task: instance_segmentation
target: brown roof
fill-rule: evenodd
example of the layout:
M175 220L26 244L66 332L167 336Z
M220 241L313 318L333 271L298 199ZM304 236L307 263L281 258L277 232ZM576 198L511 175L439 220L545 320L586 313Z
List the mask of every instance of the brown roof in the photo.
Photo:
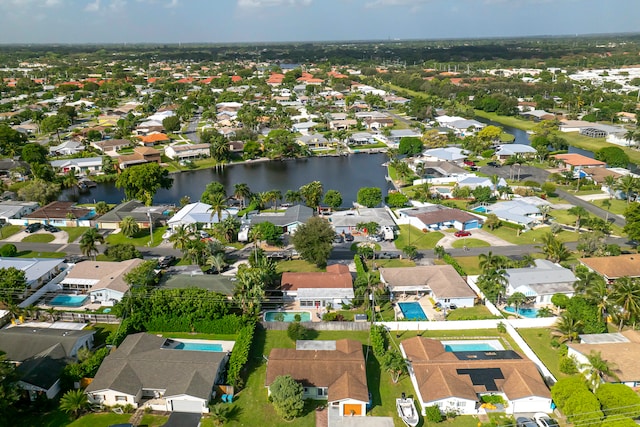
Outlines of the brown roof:
M379 268L381 280L390 287L423 287L431 289L438 298L449 298L476 297L475 293L455 270L451 265L433 265L431 266L403 267L389 268Z
M625 331L621 333L631 342L608 342L600 344L585 344L567 343L568 347L586 356L593 352L600 353L601 358L610 363L611 366L615 366L614 372L621 382L634 382L640 380L640 365L637 360L640 353L640 336L637 331Z
M560 154L552 156L568 165L575 166L605 166L607 163L600 161L584 156L580 154L572 153L567 153L565 154Z
M110 289L125 293L129 289L129 285L124 281L124 275L145 261L137 258L120 262L88 261L84 261L77 264L72 268L69 271L63 282L72 283L75 281L91 280L98 281L91 285L90 291L94 291L102 289Z
M25 216L25 218L36 219L77 219L85 217L90 213L90 209L81 207L74 206L76 202L55 201Z
M326 289L349 288L353 287L351 274L347 266L339 264L335 264L327 267L327 272L306 272L298 273L286 272L282 274L281 285L281 290L296 290L300 288L322 288Z
M403 341L401 345L412 366L421 396L425 403L453 397L462 398L477 401L477 393L484 393L496 390L487 390L486 384L473 384L470 375L465 373L459 373L459 369L500 369L503 378L494 378L498 391L504 392L509 400L535 396L550 398L550 394L534 363L525 359L500 359L494 360L468 359L460 360L453 353L445 352L443 346L439 341L422 337L415 337Z
M279 376L288 375L305 386L318 387L329 387L329 402L349 398L359 400L364 402L368 401L368 392L364 357L361 342L353 340L344 339L335 341L336 350L304 350L275 348L270 351L267 365L266 382L267 387Z
M409 210L403 211L408 215L412 216L421 220L423 224L427 225L434 224L438 224L450 221L457 221L463 223L473 220L477 220L481 221L479 218L461 210L457 209L444 207L436 204L433 210L426 212L418 210L416 214Z
M627 276L630 277L640 277L640 254L627 254L624 255L604 257L584 258L579 259L580 262L604 277L609 280Z
M587 173L596 183L600 183L604 182L605 177L612 176L616 179L620 178L622 175L608 169L599 167L588 167L583 169L585 173Z

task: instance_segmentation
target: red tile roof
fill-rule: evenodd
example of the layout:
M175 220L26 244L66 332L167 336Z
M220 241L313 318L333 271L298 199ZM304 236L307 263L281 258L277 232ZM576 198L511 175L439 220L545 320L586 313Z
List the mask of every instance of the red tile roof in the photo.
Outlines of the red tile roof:
M282 290L296 290L302 288L324 288L328 289L345 288L353 288L352 277L347 266L336 264L327 267L327 272L312 272L296 273L286 272L282 274L281 285Z

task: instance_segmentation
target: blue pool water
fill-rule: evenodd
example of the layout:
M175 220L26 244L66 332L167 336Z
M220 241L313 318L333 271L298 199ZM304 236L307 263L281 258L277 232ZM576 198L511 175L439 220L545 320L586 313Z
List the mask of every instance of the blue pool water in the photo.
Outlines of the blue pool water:
M536 308L519 308L518 313L520 316L528 318L535 318L537 317L538 309ZM510 306L506 306L503 310L510 313L514 313L515 315L515 308Z
M49 305L53 306L72 307L81 307L88 298L88 296L84 295L58 295L50 301Z
M311 321L311 312L302 311L298 312L299 311L267 311L264 315L264 321L269 322L277 321L276 317L280 314L284 315L284 322L295 322L295 315L300 315L300 322L307 322Z
M500 342L496 340L482 341L468 340L463 341L442 341L445 351L450 352L482 351L497 351L504 350L504 346Z
M442 194L450 194L451 192L452 191L448 188L438 188L440 187L436 188L436 191Z
M419 303L415 302L403 302L398 304L403 314L405 319L410 320L428 320L428 319L421 307Z
M473 209L473 211L475 211L479 213L486 213L487 211L486 207L484 206L479 206Z
M181 342L173 348L179 350L198 351L219 352L223 351L222 345L213 343L199 343Z

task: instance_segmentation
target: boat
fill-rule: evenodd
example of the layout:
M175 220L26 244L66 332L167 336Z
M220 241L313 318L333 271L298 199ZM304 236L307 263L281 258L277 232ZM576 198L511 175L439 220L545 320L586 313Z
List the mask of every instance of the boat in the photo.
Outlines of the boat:
M404 393L402 393L402 397L396 399L396 404L398 415L406 425L410 427L414 427L418 425L419 419L419 415L416 409L413 399L406 397Z

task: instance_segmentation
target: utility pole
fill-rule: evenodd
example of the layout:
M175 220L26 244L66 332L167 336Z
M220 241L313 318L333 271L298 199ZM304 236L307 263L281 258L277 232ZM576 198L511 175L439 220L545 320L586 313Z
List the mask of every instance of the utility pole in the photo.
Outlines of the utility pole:
M147 215L149 219L150 237L150 242L149 246L152 246L153 244L153 222L151 216L151 212L149 211L147 211Z

